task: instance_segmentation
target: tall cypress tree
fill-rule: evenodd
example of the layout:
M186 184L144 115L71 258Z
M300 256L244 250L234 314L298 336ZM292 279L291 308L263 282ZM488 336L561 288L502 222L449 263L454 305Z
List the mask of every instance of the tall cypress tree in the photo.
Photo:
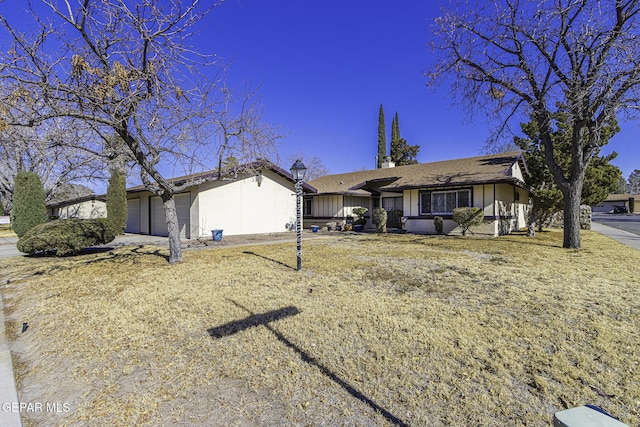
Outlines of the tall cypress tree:
M13 206L11 213L11 222L14 232L20 237L33 227L48 221L44 188L38 175L34 172L26 172L22 171L17 173L14 183Z
M378 141L377 164L377 168L381 168L382 163L386 155L387 150L386 147L386 133L384 115L383 106L381 103L379 110L378 136Z
M107 221L111 229L115 235L119 235L123 234L126 226L127 212L126 185L126 179L124 174L114 168L112 169L106 196L107 217Z
M399 156L398 152L399 148L399 141L400 137L399 132L398 117L398 113L396 112L394 117L392 120L391 141L390 148L390 156L392 161L395 162Z
M397 111L392 123L392 136L390 152L391 160L398 166L414 164L418 163L416 158L420 147L419 145L409 145L405 139L401 138L400 134L398 114Z

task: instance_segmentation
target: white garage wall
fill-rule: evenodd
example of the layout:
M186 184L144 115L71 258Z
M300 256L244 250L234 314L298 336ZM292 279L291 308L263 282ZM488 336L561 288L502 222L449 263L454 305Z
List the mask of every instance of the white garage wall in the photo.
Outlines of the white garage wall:
M175 194L174 199L180 233L180 238L191 238L190 214L191 196L190 192ZM168 236L168 232L165 212L162 200L158 195L151 197L151 234L161 236Z
M199 186L197 198L193 204L198 210L198 234L202 237L211 237L211 229L222 229L225 235L232 235L277 232L285 231L285 224L295 218L295 209L296 205L294 183L269 170L264 170L262 177L262 182L259 187L257 177L252 175L238 178L234 181L216 181L203 184Z
M125 231L129 233L141 233L140 222L140 198L136 198L132 199L127 199L127 217Z

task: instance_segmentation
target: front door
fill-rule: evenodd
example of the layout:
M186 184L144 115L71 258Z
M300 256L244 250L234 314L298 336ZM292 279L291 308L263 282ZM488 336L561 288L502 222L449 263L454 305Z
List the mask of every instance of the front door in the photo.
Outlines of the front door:
M401 218L403 215L403 197L402 196L398 197L382 197L382 206L387 212L387 228L401 228Z

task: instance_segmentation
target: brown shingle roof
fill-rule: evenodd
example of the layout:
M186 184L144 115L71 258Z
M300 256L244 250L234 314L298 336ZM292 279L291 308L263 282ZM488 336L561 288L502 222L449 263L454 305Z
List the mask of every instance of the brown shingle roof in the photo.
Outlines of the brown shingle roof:
M400 191L413 188L428 188L447 187L488 183L510 182L525 187L524 183L512 175L511 168L515 163L522 160L521 152L510 152L499 154L402 166L391 168L360 171L324 176L308 183L317 189L318 194L337 194L370 195L364 188L374 188L386 191Z
M237 174L256 171L260 169L265 168L270 170L290 181L295 182L290 172L267 160L259 160L254 162L241 165L234 169L222 170L222 177L228 176L232 177ZM166 180L175 185L181 185L189 181L213 181L218 179L218 170L213 170L168 179ZM138 185L127 189L128 193L140 192L148 190L144 185ZM303 181L303 188L308 193L315 193L316 189L311 186L307 183Z

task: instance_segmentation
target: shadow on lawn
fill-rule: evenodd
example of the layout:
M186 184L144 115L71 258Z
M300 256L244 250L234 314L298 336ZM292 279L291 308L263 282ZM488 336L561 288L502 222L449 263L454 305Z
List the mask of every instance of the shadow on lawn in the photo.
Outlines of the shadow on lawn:
M46 275L69 270L88 265L106 261L122 261L146 255L155 256L162 258L168 262L169 256L163 253L161 248L153 248L143 245L138 245L135 247L131 247L129 252L121 253L114 252L118 247L102 246L85 248L79 254L69 254L61 256L57 256L55 251L44 252L40 252L33 254L25 254L23 258L30 259L41 259L45 260L49 259L54 263L45 265L33 272L29 265L30 274L23 276L18 279L14 278L8 278L6 283L27 279L31 277ZM56 261L61 261L66 264L61 265ZM89 255L97 255L94 257L89 257Z
M256 314L235 301L229 300L236 306L250 313L248 317L216 327L208 329L208 332L211 337L216 339L231 335L253 327L263 326L276 336L278 340L299 354L303 361L317 368L326 376L344 389L353 396L381 414L387 421L395 425L404 426L408 426L404 422L363 394L303 350L289 340L281 333L272 327L269 323L277 320L296 315L301 312L295 307L291 306L276 310L260 314Z
M243 254L246 254L255 256L275 263L280 265L291 269L296 270L296 268L292 266L286 264L282 262L256 253L251 251L243 251Z

